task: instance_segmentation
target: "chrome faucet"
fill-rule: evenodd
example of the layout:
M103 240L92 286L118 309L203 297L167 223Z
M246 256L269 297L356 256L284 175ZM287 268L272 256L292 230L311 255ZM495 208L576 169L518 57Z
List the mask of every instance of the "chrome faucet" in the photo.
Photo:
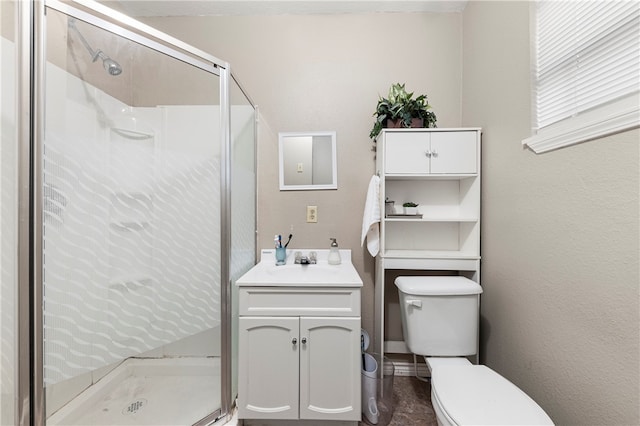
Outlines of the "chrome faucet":
M296 251L294 254L294 259L295 257L294 263L303 265L316 264L317 262L317 253L314 251L309 252L309 256L303 256L301 251Z

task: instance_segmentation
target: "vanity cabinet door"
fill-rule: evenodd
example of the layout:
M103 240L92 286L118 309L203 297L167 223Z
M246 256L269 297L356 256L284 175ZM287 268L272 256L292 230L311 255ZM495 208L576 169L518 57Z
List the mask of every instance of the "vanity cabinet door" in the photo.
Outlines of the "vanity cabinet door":
M299 347L299 317L266 317L239 317L239 381L238 408L240 418L271 419L298 419Z
M300 419L346 420L361 420L360 374L361 364L360 340L361 325L359 317L339 318L315 317L301 317L300 325Z

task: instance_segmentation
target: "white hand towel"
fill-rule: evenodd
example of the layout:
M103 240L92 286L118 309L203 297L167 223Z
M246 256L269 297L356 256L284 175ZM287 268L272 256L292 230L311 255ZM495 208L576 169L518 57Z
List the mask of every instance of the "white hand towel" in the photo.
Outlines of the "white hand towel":
M371 179L369 184L363 217L362 234L361 246L364 245L365 237L367 240L367 248L370 254L374 257L378 254L380 242L379 241L380 234L379 227L379 223L381 219L380 204L380 179L376 174Z

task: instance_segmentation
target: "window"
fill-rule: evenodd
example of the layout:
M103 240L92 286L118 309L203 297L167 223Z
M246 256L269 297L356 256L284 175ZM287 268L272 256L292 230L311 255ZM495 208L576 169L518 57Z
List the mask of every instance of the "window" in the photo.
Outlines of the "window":
M555 149L639 126L640 120L640 1L540 1L535 4L534 46L535 52L534 90L535 94L534 135L522 142L538 153Z

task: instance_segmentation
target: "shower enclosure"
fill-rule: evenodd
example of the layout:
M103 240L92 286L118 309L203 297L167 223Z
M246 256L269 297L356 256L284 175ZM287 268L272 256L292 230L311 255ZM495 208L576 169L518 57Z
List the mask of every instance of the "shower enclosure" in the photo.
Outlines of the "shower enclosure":
M2 39L2 70L15 58L14 69L24 75L26 66L34 74L28 83L3 72L2 209L2 363L2 423L65 425L169 424L186 425L226 421L236 394L236 303L232 283L255 263L255 108L230 73L229 64L90 0L69 2L50 0L42 2L12 2L16 9L15 39ZM17 80L18 111L13 117L16 130L12 135L3 129L12 112L4 103L4 91L11 77ZM17 251L4 244L5 236L16 243ZM4 382L12 370L11 389ZM10 184L11 173L18 178L18 185ZM10 8L3 5L3 22ZM16 311L7 295L17 300ZM19 351L8 351L12 341ZM14 273L5 273L12 264Z

